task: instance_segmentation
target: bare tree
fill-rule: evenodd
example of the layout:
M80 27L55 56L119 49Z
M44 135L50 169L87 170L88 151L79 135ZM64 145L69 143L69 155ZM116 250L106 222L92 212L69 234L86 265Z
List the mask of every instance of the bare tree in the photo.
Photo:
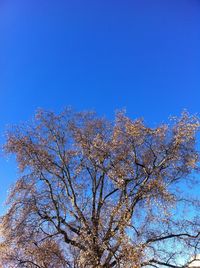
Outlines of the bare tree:
M194 172L198 170L198 154L195 143L195 136L199 126L199 119L184 112L180 118L174 118L169 125L163 124L155 128L147 127L142 120L132 120L123 113L118 113L114 122L98 117L93 113L75 113L70 110L65 111L59 115L41 110L37 113L35 121L30 125L26 125L15 127L8 132L7 141L5 148L8 153L15 154L21 172L21 176L13 187L8 200L9 210L1 219L2 240L1 247L1 258L3 267L31 267L48 268L52 267L87 268L99 268L180 267L185 267L187 259L200 251L200 224L198 212L200 200L192 198L191 187L198 187L193 178Z

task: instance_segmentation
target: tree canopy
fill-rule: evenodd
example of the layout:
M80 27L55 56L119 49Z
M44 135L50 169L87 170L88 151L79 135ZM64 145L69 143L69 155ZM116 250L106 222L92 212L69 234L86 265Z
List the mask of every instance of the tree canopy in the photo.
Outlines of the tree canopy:
M196 147L196 134L199 128L199 119L183 111L181 118L174 118L167 124L162 124L156 127L150 127L141 119L132 120L122 112L118 112L114 121L99 117L93 112L76 113L69 109L59 114L40 110L32 123L13 127L8 131L5 151L16 156L21 174L12 188L8 200L9 209L1 219L1 257L2 267L41 268L112 268L167 267L185 267L187 260L200 251L200 235L199 200L193 197L191 189L198 186L198 180L193 180L198 169L199 154Z

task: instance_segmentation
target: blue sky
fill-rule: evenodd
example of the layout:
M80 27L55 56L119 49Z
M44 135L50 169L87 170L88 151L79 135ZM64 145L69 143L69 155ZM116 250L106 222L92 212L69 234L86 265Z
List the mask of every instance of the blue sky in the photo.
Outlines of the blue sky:
M0 0L0 142L3 143L3 135L7 125L21 122L30 119L38 107L59 111L66 106L70 105L78 110L88 110L93 109L100 113L112 118L116 109L125 108L131 117L144 117L146 121L154 124L167 120L168 115L178 115L184 107L192 113L199 113L200 82L200 0L135 0L129 1L109 0L85 1L68 0ZM1 180L0 193L0 202L5 200L6 192L10 184L16 177L16 171L14 163L1 157L0 162L0 176Z

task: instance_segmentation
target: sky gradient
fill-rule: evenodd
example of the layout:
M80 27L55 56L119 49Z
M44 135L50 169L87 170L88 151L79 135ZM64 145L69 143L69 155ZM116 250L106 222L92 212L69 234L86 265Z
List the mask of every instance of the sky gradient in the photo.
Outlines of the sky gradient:
M106 0L97 1L57 0L0 0L0 143L4 142L4 133L7 125L16 124L31 119L38 107L56 111L60 111L66 106L71 106L78 110L96 110L98 114L112 118L116 109L126 108L129 116L134 117L142 117L151 124L156 124L162 121L166 121L169 115L178 115L185 108L192 113L199 113L200 85L200 0L134 0L130 1ZM13 161L0 158L0 176L1 180L0 195L0 202L4 201L9 184L17 178L15 165Z

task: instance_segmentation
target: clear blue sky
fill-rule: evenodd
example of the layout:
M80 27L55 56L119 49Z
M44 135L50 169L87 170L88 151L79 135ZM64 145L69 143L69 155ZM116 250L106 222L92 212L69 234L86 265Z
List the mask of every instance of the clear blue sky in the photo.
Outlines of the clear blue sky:
M179 114L184 107L192 113L199 113L200 87L200 0L120 0L81 0L0 0L0 141L3 142L3 134L7 124L11 124L30 119L38 107L59 111L64 107L70 105L79 110L86 110L95 109L100 114L113 117L114 111L119 108L126 108L129 115L133 117L143 117L152 124L166 120L169 115ZM0 202L5 199L7 187L17 177L13 162L0 158Z

